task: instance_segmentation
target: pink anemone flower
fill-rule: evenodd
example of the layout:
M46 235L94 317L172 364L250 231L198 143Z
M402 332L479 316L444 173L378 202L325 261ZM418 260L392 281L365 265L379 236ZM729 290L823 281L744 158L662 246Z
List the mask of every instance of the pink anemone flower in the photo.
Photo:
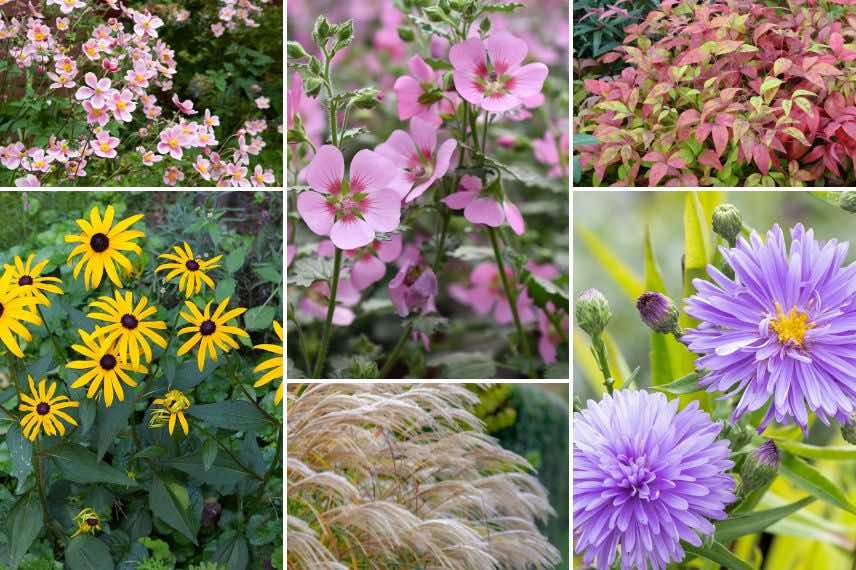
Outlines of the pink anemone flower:
M410 122L410 135L402 130L395 130L386 141L375 148L376 152L398 166L395 178L387 185L396 191L405 202L411 202L428 190L432 184L447 172L454 152L457 147L457 141L450 139L445 140L436 151L438 127L415 116Z
M113 115L117 121L128 122L132 121L132 113L136 108L136 104L133 100L133 95L129 89L124 89L120 92L117 90L113 90L110 95L110 99L108 102L108 108L112 111Z
M398 78L393 87L397 100L397 110L400 120L406 120L418 117L436 126L441 124L440 112L443 95L441 74L435 74L434 70L418 55L414 55L409 62L408 67L412 76L405 75Z
M394 175L395 166L376 152L365 149L358 152L351 161L349 181L345 179L344 157L339 149L330 144L321 147L305 171L306 180L313 191L302 192L298 198L298 212L311 230L318 235L329 235L332 242L338 248L347 250L361 247L373 241L376 232L391 232L399 226L401 201L400 197L394 190L385 189Z
M502 197L483 194L481 180L476 176L466 175L461 178L459 188L464 189L446 196L443 201L448 207L455 210L464 209L464 217L473 224L482 224L492 227L500 227L506 220L515 234L522 235L525 230L525 222L518 208L510 201Z
M103 130L98 133L96 138L92 143L94 154L99 157L106 158L115 158L117 155L116 148L120 142L119 138L112 137L108 131Z
M107 95L111 87L111 80L106 77L98 80L94 73L89 72L83 77L86 85L79 88L75 95L76 99L82 101L89 100L92 106L99 109L104 107L107 102Z
M497 323L503 325L510 324L513 320L510 304L505 294L496 264L489 262L482 262L474 268L470 276L470 287L459 284L452 284L449 288L449 295L457 301L474 309L477 314L482 315L492 314ZM525 324L532 322L536 317L534 305L525 290L521 286L517 292L517 309L521 322ZM506 267L506 274L509 280L513 280L513 275L510 269Z
M504 112L520 105L526 100L539 93L548 74L548 68L542 63L533 63L520 66L527 54L528 48L524 41L506 32L500 32L490 36L484 42L478 38L471 38L452 47L450 51L450 61L454 69L453 74L454 83L457 91L465 100L490 112Z

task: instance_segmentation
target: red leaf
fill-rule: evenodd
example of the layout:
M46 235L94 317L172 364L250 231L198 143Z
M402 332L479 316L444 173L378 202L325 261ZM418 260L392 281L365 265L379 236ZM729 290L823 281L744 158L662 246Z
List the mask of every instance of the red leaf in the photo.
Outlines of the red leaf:
M683 112L682 112L678 120L677 125L678 129L688 126L697 122L700 116L698 111L694 109L689 109Z
M698 160L700 164L714 168L718 171L722 169L722 165L719 160L718 156L713 149L707 149L699 156Z
M659 162L652 166L649 172L649 186L656 186L663 177L668 173L668 167L665 163Z
M679 153L674 153L667 161L668 166L678 169L684 168L686 165L685 161ZM853 126L856 127L856 124Z
M822 76L824 75L839 76L844 73L831 64L822 62L819 62L812 66L810 71L818 74Z
M678 66L697 64L703 62L707 58L707 54L699 48L695 48L690 50L686 52L681 56L677 62Z
M760 144L755 144L753 150L753 159L763 175L768 175L770 163L770 156L767 147Z
M642 157L642 162L647 161L656 163L661 162L665 162L665 156L659 152L652 151L648 153Z
M696 139L699 143L703 143L706 139L710 132L713 125L706 123L701 123L696 130Z
M764 34L777 27L778 24L770 22L767 23L763 24L756 29L753 36L754 43L758 44L757 43L759 38Z
M726 127L717 125L712 128L712 136L716 150L717 156L721 156L728 144L729 140L729 133Z
M833 32L830 36L829 41L829 45L832 50L837 54L843 49L843 38L841 34L837 32Z

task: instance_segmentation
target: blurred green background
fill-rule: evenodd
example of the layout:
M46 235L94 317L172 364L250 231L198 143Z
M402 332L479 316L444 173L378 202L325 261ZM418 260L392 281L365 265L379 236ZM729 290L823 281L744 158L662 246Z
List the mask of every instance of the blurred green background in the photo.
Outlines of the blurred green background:
M644 238L647 225L650 229L655 253L667 288L673 300L681 308L682 275L681 260L684 250L684 230L683 219L685 192L648 192L576 191L573 196L574 224L573 291L575 296L588 287L598 288L608 299L614 316L607 329L619 346L631 371L639 365L638 385L650 385L649 344L649 330L639 319L635 306L597 260L581 234L590 231L617 256L638 279L642 279L644 271ZM739 191L719 194L741 211L744 223L764 234L774 223L778 223L786 230L799 222L814 228L816 238L823 240L836 238L842 241L856 239L856 216L832 206L806 192ZM575 357L574 368L574 394L584 401L595 395L588 376ZM856 248L850 248L849 261L856 260ZM599 377L592 380L599 384Z

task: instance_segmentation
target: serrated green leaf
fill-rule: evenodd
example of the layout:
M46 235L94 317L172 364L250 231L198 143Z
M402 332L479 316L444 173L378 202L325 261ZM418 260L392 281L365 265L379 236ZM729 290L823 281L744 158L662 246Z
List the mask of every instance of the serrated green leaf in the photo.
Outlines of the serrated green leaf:
M287 273L288 279L288 284L304 287L308 287L318 280L329 281L332 277L334 263L332 258L317 255L304 257L297 259Z

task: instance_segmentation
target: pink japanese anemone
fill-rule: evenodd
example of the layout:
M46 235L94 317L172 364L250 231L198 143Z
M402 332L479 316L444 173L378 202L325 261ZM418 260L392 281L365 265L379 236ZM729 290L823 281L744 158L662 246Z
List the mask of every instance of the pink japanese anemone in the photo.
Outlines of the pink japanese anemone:
M375 237L375 232L391 232L399 226L401 198L395 191L386 189L395 174L395 165L376 152L364 149L358 152L351 162L349 179L345 178L344 158L339 149L329 144L321 147L305 171L306 179L313 191L305 191L298 196L298 212L311 230L318 235L328 235L335 246L341 249L355 249L369 244Z
M490 112L504 112L523 104L525 100L537 95L541 90L549 69L542 63L532 63L525 65L520 65L526 57L528 49L524 41L506 32L500 32L490 36L484 42L478 38L471 38L452 47L449 56L454 69L453 77L456 90L465 100Z

